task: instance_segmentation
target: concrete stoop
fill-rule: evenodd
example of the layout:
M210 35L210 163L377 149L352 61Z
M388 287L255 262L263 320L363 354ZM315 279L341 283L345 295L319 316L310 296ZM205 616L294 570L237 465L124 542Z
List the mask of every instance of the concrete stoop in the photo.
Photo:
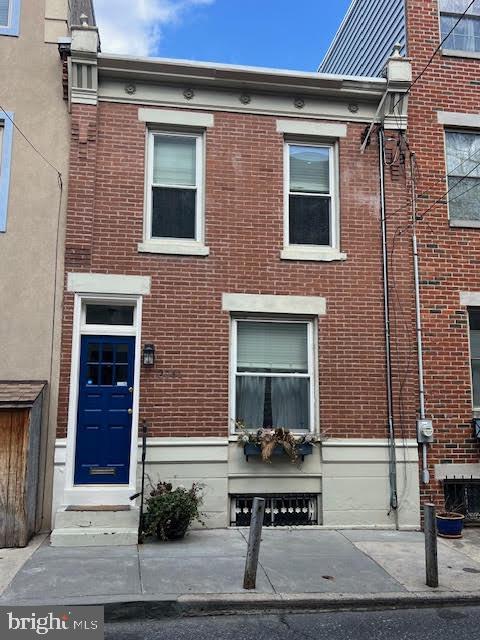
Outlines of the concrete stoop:
M67 547L82 546L107 546L136 545L138 540L139 509L135 507L124 509L106 506L98 508L66 507L56 513L54 530L52 531L50 541L52 546L63 546Z

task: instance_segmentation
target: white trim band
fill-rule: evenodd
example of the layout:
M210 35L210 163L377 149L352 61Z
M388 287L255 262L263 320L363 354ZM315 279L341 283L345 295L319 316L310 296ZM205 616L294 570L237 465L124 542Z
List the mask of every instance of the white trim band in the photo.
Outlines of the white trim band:
M480 306L480 292L460 292L460 304L463 306Z
M318 122L291 120L276 120L277 132L285 134L298 135L304 135L320 137L338 138L347 136L347 126L344 124L339 124L323 122Z
M249 294L222 293L222 310L232 312L248 312L255 313L307 315L326 315L326 299L322 297L304 296L295 296L273 295Z
M138 113L138 120L150 124L174 125L181 126L206 128L214 126L214 118L213 114L179 110L153 109L143 108L139 108Z
M438 123L442 125L469 128L480 128L480 114L452 112L438 111L437 113Z
M151 288L151 280L150 276L141 276L106 274L79 273L68 273L67 290L71 292L80 293L111 294L122 294L149 295Z

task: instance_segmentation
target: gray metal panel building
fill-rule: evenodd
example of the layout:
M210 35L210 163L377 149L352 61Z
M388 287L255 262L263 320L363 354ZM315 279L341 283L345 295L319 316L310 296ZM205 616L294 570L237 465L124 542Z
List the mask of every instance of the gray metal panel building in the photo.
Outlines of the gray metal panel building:
M397 42L402 44L402 54L405 53L406 39L406 29L405 0L353 0L318 70L323 73L329 73L345 75L376 76L381 74L386 60L392 52L393 47Z

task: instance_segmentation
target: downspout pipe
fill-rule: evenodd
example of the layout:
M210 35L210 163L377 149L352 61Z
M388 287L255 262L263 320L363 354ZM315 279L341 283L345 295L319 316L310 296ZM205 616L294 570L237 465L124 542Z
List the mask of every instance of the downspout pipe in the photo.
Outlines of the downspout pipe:
M389 454L390 509L394 511L396 528L398 529L398 501L395 432L394 423L392 369L391 344L390 304L389 285L389 276L387 242L386 204L385 183L385 140L383 128L379 127L378 131L380 190L382 254L384 312L385 337L386 379L387 401L388 427Z
M416 229L417 216L416 207L415 159L413 152L410 157L410 166L412 185L412 242L413 256L414 278L415 300L416 328L418 369L419 381L419 414L420 420L425 420L426 416L425 405L425 392L424 375L423 352L423 342L421 312L420 295L420 285L419 264L418 247ZM430 476L428 468L428 442L422 442L422 482L427 485L430 480Z

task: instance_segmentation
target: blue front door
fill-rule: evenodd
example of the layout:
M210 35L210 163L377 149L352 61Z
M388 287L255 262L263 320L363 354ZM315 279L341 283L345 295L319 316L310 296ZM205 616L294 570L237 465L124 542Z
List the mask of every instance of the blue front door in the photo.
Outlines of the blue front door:
M81 343L80 371L75 460L75 484L128 484L130 459L133 397L135 337L89 336L82 336Z

